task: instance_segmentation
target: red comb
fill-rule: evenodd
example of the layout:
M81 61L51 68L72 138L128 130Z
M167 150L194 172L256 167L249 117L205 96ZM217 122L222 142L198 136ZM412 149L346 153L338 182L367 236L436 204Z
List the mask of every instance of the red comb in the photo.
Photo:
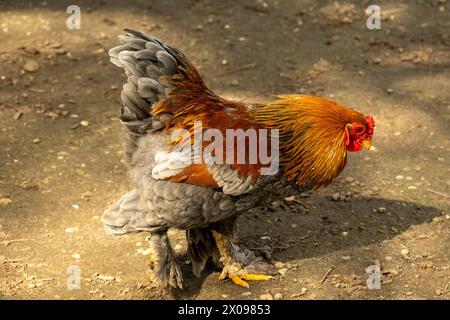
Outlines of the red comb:
M368 130L367 135L370 137L372 137L374 131L375 123L375 122L372 116L366 116L365 118L367 122L368 126Z

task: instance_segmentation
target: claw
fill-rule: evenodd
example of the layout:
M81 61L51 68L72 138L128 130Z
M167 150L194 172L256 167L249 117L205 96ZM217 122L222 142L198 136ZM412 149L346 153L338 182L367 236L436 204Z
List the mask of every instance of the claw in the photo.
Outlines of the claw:
M262 281L266 281L274 278L275 277L261 274L248 274L246 273L242 275L241 278L245 280Z
M231 276L231 280L237 285L247 288L249 288L249 284L245 281L240 278L240 277L236 275L232 275L234 276Z
M274 278L274 277L266 275L258 274L250 274L244 273L240 275L232 275L230 278L234 284L247 288L249 288L249 284L245 281L243 280L258 281L266 281Z

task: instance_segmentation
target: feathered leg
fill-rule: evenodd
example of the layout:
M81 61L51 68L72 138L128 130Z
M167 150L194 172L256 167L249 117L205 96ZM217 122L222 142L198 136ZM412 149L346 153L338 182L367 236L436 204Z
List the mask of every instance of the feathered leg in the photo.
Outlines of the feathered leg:
M160 288L166 288L170 287L183 289L182 282L183 280L181 270L176 261L173 249L172 249L166 230L157 233L153 233L149 238L151 252L150 257L150 277L153 283Z
M232 280L236 284L248 288L249 286L245 280L268 280L274 277L267 275L258 273L271 273L272 269L271 266L263 262L260 258L256 258L253 252L247 249L243 249L236 245L236 218L234 217L211 226L212 230L212 234L214 238L221 257L220 259L224 266L219 278L221 280L228 278Z
M202 272L205 267L207 262L210 258L215 265L219 267L221 266L220 259L220 254L218 250L216 245L215 240L209 227L203 228L197 228L186 230L186 235L188 246L187 252L192 265L192 270L195 276L200 277Z

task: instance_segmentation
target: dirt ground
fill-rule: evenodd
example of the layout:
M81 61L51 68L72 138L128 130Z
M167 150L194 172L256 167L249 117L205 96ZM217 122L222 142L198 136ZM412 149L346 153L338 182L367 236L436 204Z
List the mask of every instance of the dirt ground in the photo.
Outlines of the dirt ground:
M66 8L72 1L22 1L3 0L0 8L0 299L151 299L157 297L147 278L146 233L116 237L105 234L100 219L103 210L130 188L122 158L121 126L117 120L121 86L125 79L122 71L109 63L107 50L117 43L116 37L126 27L143 31L165 40L188 54L210 87L224 97L252 101L266 101L278 93L305 93L324 96L373 115L377 125L374 137L374 150L350 154L345 172L328 187L313 194L304 194L254 209L239 219L241 244L277 264L279 274L272 281L251 283L249 290L218 280L219 270L209 267L201 279L192 276L185 252L184 232L173 231L170 235L183 266L186 290L173 293L181 299L450 299L450 294L450 118L450 4L445 0L415 1L376 1L382 12L381 30L368 30L364 11L369 1L300 1L296 0L236 1L191 0L169 1L75 1L81 7L81 30L66 29ZM366 267L379 264L382 270L381 289L368 289ZM68 290L69 266L77 266L81 272L81 289Z

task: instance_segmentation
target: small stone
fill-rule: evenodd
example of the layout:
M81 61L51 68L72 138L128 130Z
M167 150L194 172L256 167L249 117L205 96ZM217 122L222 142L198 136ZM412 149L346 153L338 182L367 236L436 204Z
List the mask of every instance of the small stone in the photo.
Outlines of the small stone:
M338 201L340 199L340 195L337 191L337 193L335 193L331 195L331 199L334 201Z
M270 203L267 207L270 211L276 211L280 206L280 202L278 201L274 201Z
M283 298L283 294L279 293L275 293L273 297L274 300L282 300Z
M262 294L260 297L261 300L273 300L273 296L269 293L265 293L267 294Z
M344 237L348 237L349 235L349 233L345 231L341 233L341 236Z
M8 205L12 203L12 200L8 198L0 198L0 206L4 206Z
M290 196L283 199L287 202L291 202L295 201L295 196Z
M409 259L409 250L405 248L406 249L402 249L400 252L401 256L406 259Z
M39 65L36 61L32 60L28 60L23 66L23 69L27 72L35 72L39 70Z
M421 268L425 269L428 268L432 268L434 265L432 261L430 260L425 261L423 264L422 262Z
M386 91L389 95L390 94L394 93L394 90L391 88L387 88Z
M228 63L229 62L225 59L223 59L221 63L223 65L227 65Z
M14 115L13 117L15 121L16 120L20 119L23 114L23 112L19 111L17 111Z
M248 296L252 294L250 291L245 291L247 292L244 292L240 295L244 296Z
M233 79L231 82L231 85L236 86L240 85L239 84L239 81L237 79Z
M388 275L395 276L399 274L399 272L395 269L385 269L387 270L383 270L383 274Z
M75 252L72 256L73 258L78 260L81 259L81 258L80 254L76 253Z
M350 261L351 260L351 256L342 256L342 260L346 261Z
M33 144L38 144L42 141L38 138L34 138L32 141Z
M354 178L352 177L347 177L343 180L345 180L345 182L350 183L354 182Z
M436 292L436 295L440 296L438 295L443 295L444 293L444 291L440 289L436 289L435 294Z
M288 271L288 269L286 268L281 268L283 269L279 269L278 272L280 275L285 275Z
M395 178L398 180L403 180L404 178L404 176L402 175L397 175Z
M277 270L279 270L286 267L284 263L279 261L276 261L274 265Z
M35 190L39 188L38 184L35 183L31 181L26 180L20 183L20 187L25 190Z
M80 125L84 127L88 127L89 125L89 121L85 120L82 120L80 123Z
M378 209L378 213L385 213L386 209L385 207L379 207Z
M112 281L116 278L115 277L107 275L103 275L102 274L98 275L98 277L100 280L107 281Z
M74 233L79 230L78 229L77 227L76 227L69 227L65 229L65 233Z

